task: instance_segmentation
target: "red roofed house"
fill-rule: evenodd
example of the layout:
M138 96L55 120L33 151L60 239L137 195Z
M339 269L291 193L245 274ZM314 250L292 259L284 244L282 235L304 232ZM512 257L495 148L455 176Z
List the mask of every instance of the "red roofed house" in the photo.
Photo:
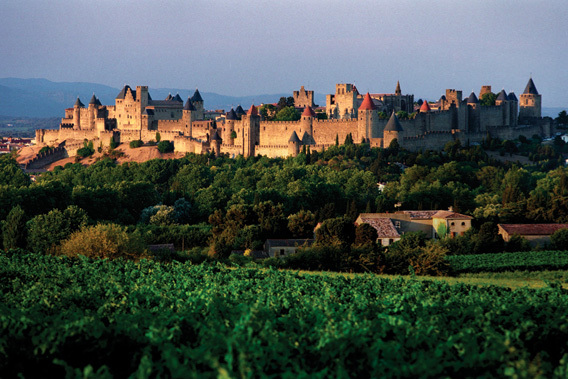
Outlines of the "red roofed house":
M402 234L409 232L415 232L422 231L430 238L442 238L447 235L453 237L464 234L471 226L472 217L451 211L437 210L428 210L424 211L400 211L393 213L361 213L355 222L358 225L363 223L367 223L375 228L378 234L378 239L384 247L400 239Z
M550 236L559 229L568 229L568 224L498 224L498 232L507 243L513 235L518 235L528 240L531 246L550 244Z

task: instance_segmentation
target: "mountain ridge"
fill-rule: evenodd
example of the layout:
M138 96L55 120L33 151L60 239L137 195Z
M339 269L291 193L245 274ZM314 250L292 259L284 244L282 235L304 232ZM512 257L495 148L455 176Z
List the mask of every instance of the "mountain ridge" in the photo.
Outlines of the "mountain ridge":
M15 78L0 78L0 115L16 117L35 117L39 118L54 117L64 117L64 108L71 108L78 95L85 105L94 93L104 105L114 105L114 100L121 89L97 83L83 82L55 82L42 78L31 78L27 79ZM223 95L212 92L205 92L199 91L204 100L206 109L223 109L227 111L232 107L242 106L247 109L251 104L275 103L283 96L292 96L285 93L238 96ZM174 95L179 94L185 102L188 96L192 96L195 90L175 88L150 88L150 94L156 100L164 98L170 93ZM316 94L316 100L325 103L325 96Z

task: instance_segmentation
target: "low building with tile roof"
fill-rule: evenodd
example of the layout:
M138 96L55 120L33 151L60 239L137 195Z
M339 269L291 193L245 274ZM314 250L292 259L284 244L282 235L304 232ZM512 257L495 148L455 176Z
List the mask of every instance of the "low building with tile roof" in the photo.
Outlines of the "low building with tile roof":
M441 210L408 210L406 211L399 211L392 213L363 213L359 215L355 222L358 225L362 223L367 223L376 229L382 244L385 246L399 239L402 234L410 232L424 232L428 238L443 238L447 236L452 237L464 234L471 226L472 217L451 211Z
M517 235L526 239L533 247L538 245L543 246L550 243L550 236L560 229L568 229L568 224L498 224L498 233L502 236L504 241L508 242L512 236Z

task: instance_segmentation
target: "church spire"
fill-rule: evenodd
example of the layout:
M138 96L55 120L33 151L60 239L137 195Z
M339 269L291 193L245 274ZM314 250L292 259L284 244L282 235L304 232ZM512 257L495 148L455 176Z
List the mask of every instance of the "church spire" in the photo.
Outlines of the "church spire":
M401 90L399 81L397 81L397 87L396 85L395 95L400 96L401 94Z

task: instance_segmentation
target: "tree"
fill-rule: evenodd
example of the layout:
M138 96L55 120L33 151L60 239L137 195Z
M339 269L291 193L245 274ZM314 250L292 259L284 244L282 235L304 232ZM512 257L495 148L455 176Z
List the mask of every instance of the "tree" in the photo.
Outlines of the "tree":
M568 229L560 229L553 233L550 238L551 242L551 247L556 250L568 250Z
M49 213L36 216L30 220L27 225L29 231L27 243L30 250L39 253L48 253L53 252L55 248L62 240L66 239L74 232L87 225L88 220L87 213L82 209L74 205L68 207L63 211L56 209L51 210Z
M295 121L299 120L301 116L299 112L292 106L287 107L281 109L281 110L277 112L275 119L277 121Z
M126 228L116 224L97 224L99 225L83 227L81 230L75 232L66 240L61 245L60 250L60 254L70 257L75 257L82 255L89 258L100 259L115 259L119 258L130 259L138 259L146 255L146 250L142 239L137 234L130 234L126 232Z
M339 218L328 219L322 222L321 226L316 231L316 244L320 246L335 246L348 247L355 241L355 226L351 221L343 217L337 217Z
M12 208L8 214L6 219L3 224L2 232L3 238L3 245L5 249L20 248L24 248L26 244L26 222L24 210L19 205Z
M20 168L13 154L6 154L0 157L0 185L7 185L16 187L27 186L31 183L30 177Z
M372 246L376 244L378 238L378 234L376 229L370 225L366 223L362 223L356 227L355 234L355 240L354 244L358 246Z
M164 141L160 141L157 146L160 153L168 153L173 151L174 150L174 146L172 142L165 140Z
M494 106L496 101L497 95L491 92L490 92L483 94L479 102L481 106Z
M307 210L302 210L297 213L288 216L288 229L291 233L294 238L310 238L313 234L313 229L316 223L315 220L315 215L311 211Z
M265 120L270 121L274 120L275 117L278 110L277 107L272 104L264 104L259 108L259 112L263 117Z
M558 124L564 125L568 125L568 114L566 110L561 110L563 111L559 112L558 117L554 120L556 120Z
M159 132L156 132L155 139L156 137L156 141L158 144L161 140L161 136Z

